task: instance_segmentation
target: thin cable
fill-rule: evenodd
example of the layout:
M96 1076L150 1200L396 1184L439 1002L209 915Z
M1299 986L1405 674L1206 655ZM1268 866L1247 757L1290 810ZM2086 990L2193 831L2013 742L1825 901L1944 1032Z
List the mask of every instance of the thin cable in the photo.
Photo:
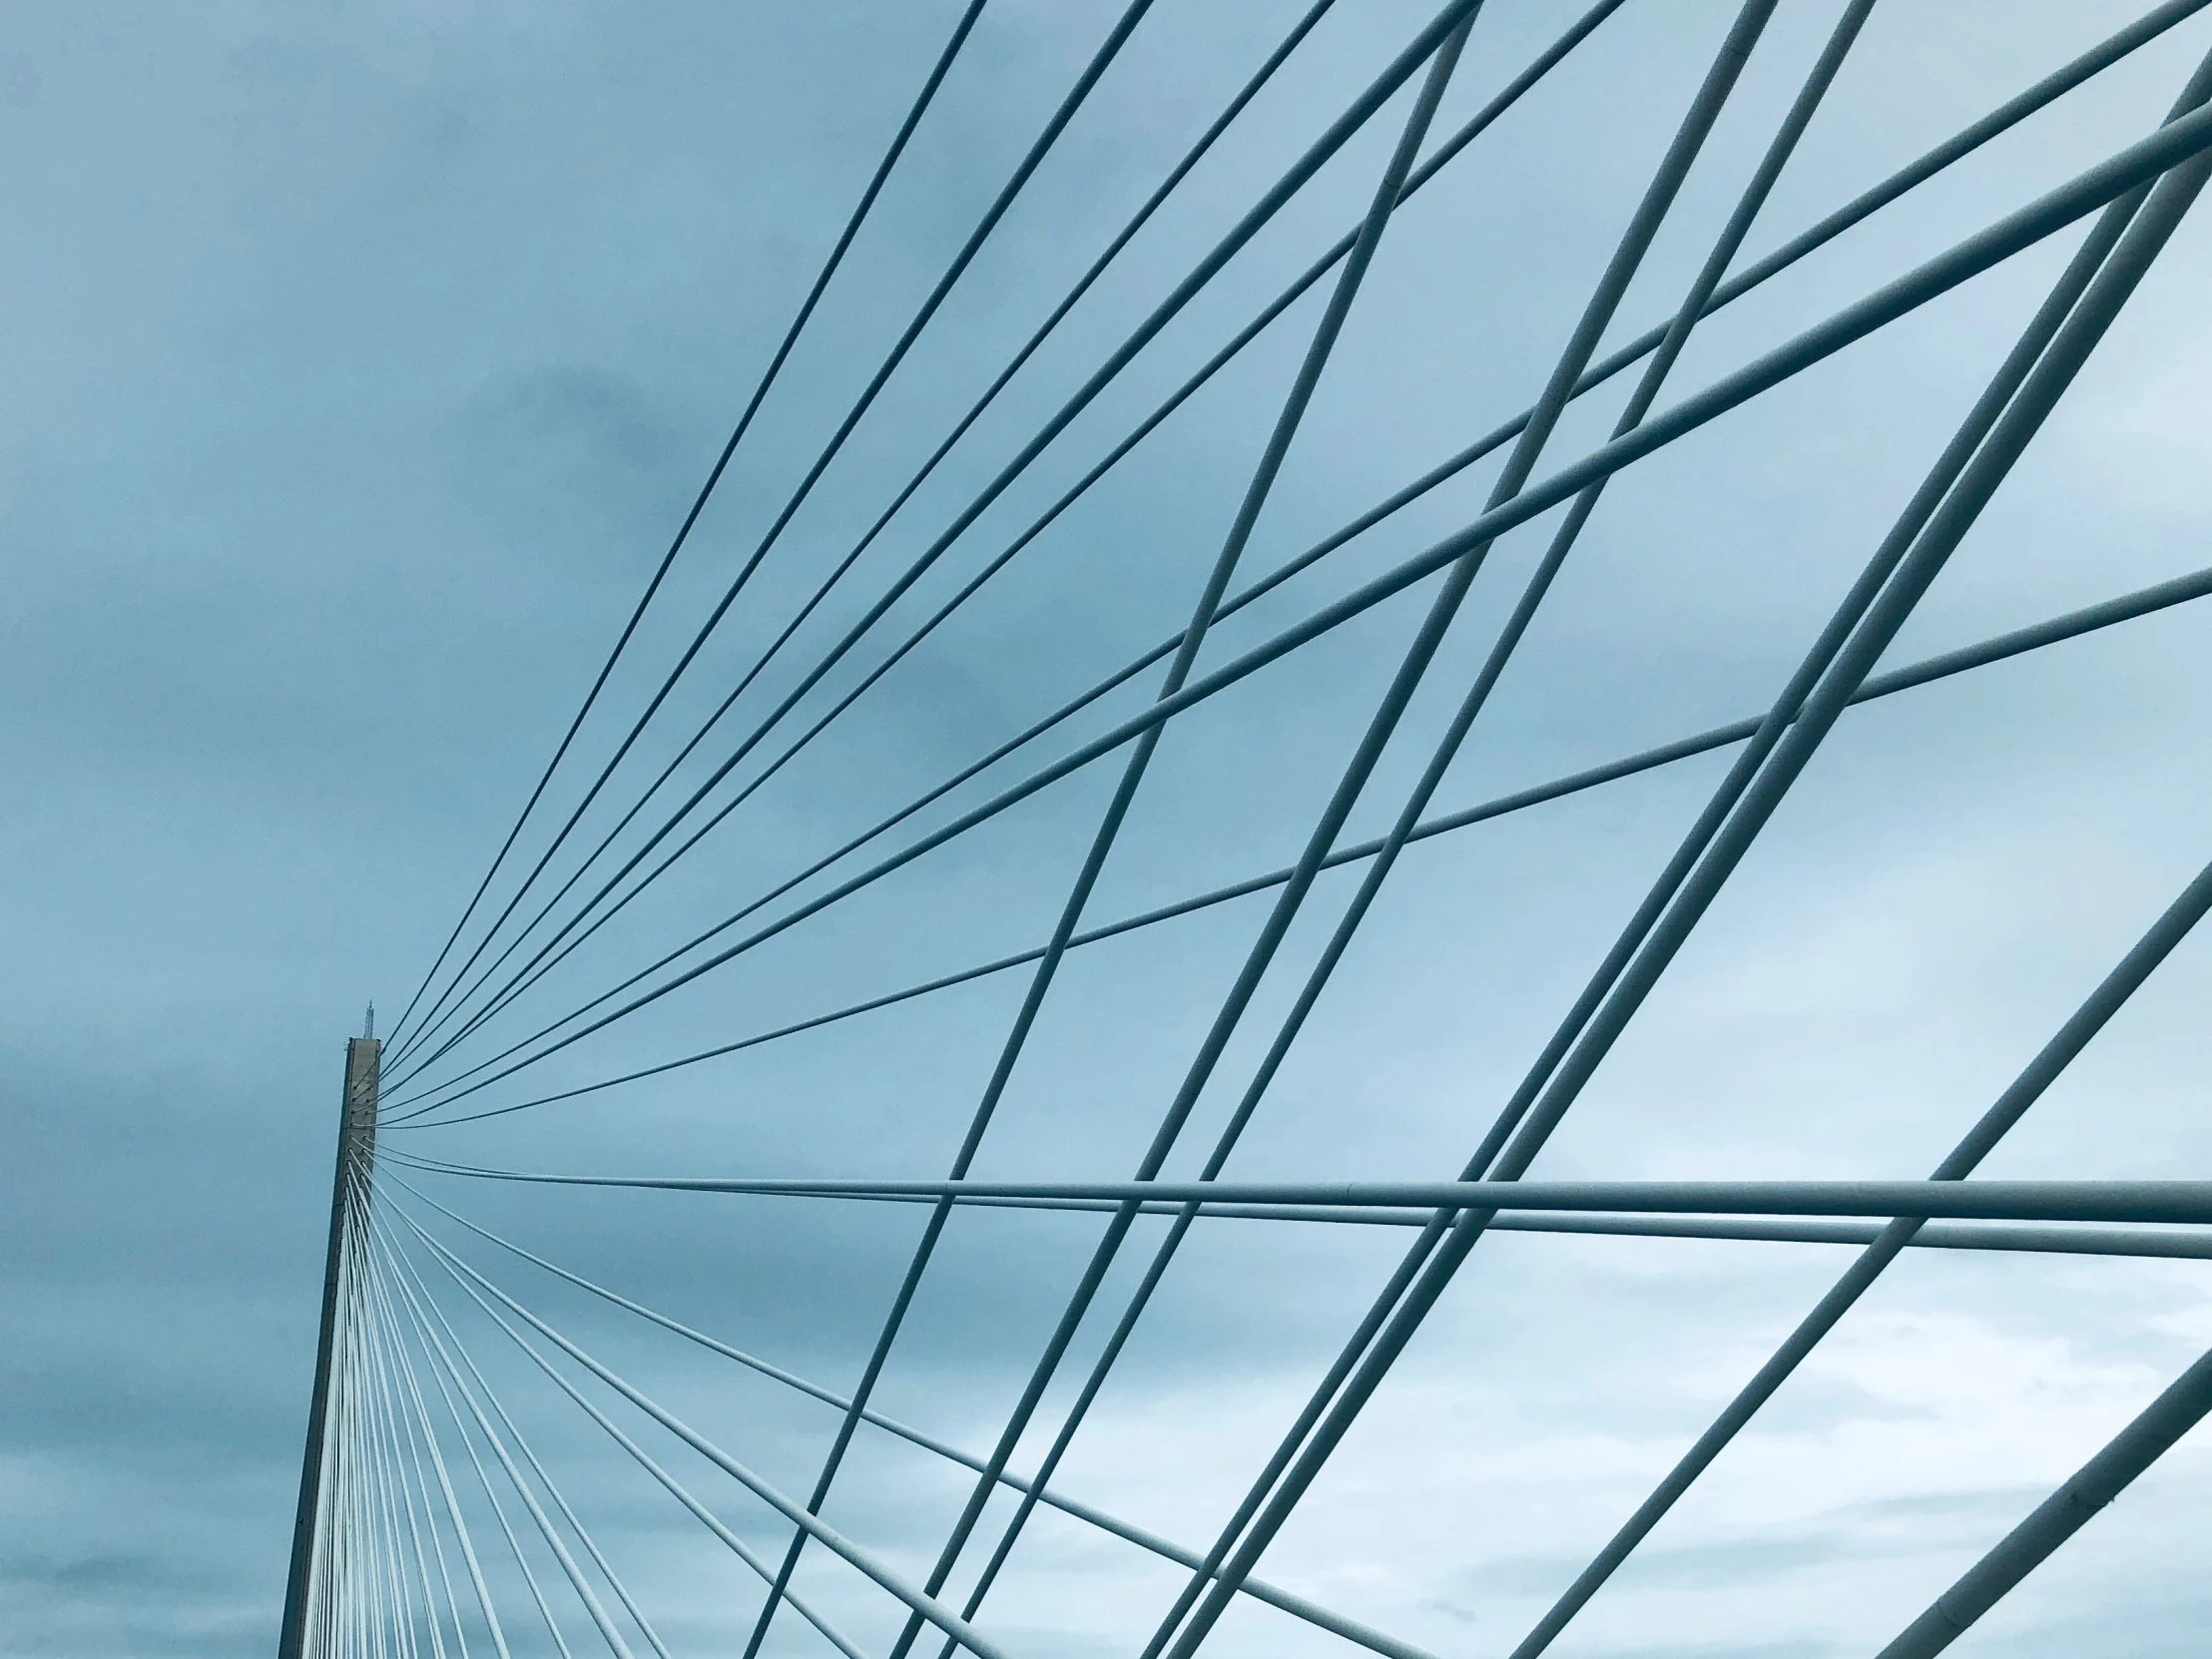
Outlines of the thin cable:
M909 1583L875 1555L808 1513L794 1501L642 1393L469 1267L400 1211L400 1218L439 1260L462 1274L608 1385L791 1520L800 1525L897 1599L924 1612L937 1627L959 1635L963 1644L984 1659L1008 1659L1001 1649Z
M394 1347L400 1377L406 1385L406 1393L437 1478L448 1521L454 1533L481 1613L500 1659L512 1659L474 1544L460 1507L413 1366L403 1343Z
M710 734L768 664L835 586L1030 358L1336 2L1316 0L1293 29L1127 223L844 557L632 806L525 926L501 962L536 929ZM736 765L781 717L780 708L676 815L679 820ZM454 1041L476 1027L495 1009L487 1007L457 1033ZM547 943L555 943L577 922L573 920ZM1603 0L1608 7L1624 0Z
M1154 0L1131 0L1124 13L822 451L732 583L564 825L478 944L407 1047L412 1047L442 1023L437 1013L537 879L700 653L744 588L963 274ZM518 937L498 961L520 943ZM460 997L464 1003L475 985Z
M771 1569L758 1555L571 1383L442 1259L438 1265L556 1384L643 1467L765 1582L773 1577ZM861 1652L797 1594L787 1595L792 1605L848 1659L867 1659Z
M459 1659L469 1659L467 1639L459 1602L436 1522L436 1510L431 1501L428 1477L423 1463L416 1420L402 1408L400 1415L414 1487L420 1498L424 1523L444 1594L448 1616L459 1652ZM398 1390L395 1379L395 1395L404 1407L407 1396Z
M1129 4L862 391L641 715L453 981L456 986L543 870L702 650L744 588L977 255L1148 10L1154 0L1129 0ZM435 1020L427 1015L415 1041L435 1027Z
M446 1383L445 1373L452 1368L437 1351L433 1337L418 1311L410 1310L417 1339L430 1363L430 1376L454 1423L456 1434L479 1478L484 1494L540 1615L562 1659L574 1658L506 1514Z
M811 691L952 542L960 527L922 555L892 589L857 622L644 845L631 856L488 1002L439 1049L441 1055L485 1022L639 894L758 790L1025 548L1352 251L1360 236L1356 227L1313 265L959 590L751 781L568 945L548 958L562 939L594 912L602 901ZM1551 70L1625 0L1600 0L1406 180L1397 201L1402 204ZM625 818L530 924L534 928L631 820ZM1157 655L1164 660L1180 642L1179 637ZM1010 469L999 482L1010 483L1016 469ZM714 720L736 699L734 692Z
M2066 286L2080 275L2077 259L2022 343L2029 345L2055 305L2064 317L1981 438L1971 438L1979 408L1958 440L1973 452L1887 571L1888 543L1784 696L1796 722L1777 728L1769 765L1756 744L1746 759L1759 770L1755 781L1743 780L1743 762L1712 804L1724 817L1708 812L1684 850L1709 842L1687 875L1671 869L1654 893L1672 892L1663 914L1649 922L1642 911L1626 937L1642 933L1642 943L1594 1011L1572 1015L1562 1034L1581 1022L1581 1033L1556 1061L1557 1039L1530 1079L1551 1073L1497 1158L1496 1172L1518 1178L1818 747L1834 721L2065 388L2201 186L2204 165L2192 161L2161 180L2075 301L2064 304ZM1412 1286L1401 1269L1386 1295L1398 1304L1379 1331L1380 1300L1355 1341L1367 1351L1319 1421L1301 1418L1308 1439L1235 1546L1228 1574L1211 1585L1171 1649L1169 1659L1188 1659L1226 1605L1220 1588L1251 1569L1480 1236L1484 1216L1474 1209L1451 1218L1448 1238L1425 1232L1408 1265L1426 1248L1435 1253ZM1511 1129L1521 1100L1517 1096L1499 1123ZM1997 394L2014 365L2009 360L1990 393Z
M1708 314L1739 297L2212 1L2175 0L2140 18L1840 209L1721 286L1709 302ZM745 790L749 794L958 606L1257 334L1351 248L1354 235L1348 234L1190 380L873 672ZM1223 607L1224 616L1250 602L1517 435L1527 417L1525 413L1443 463L1345 529ZM1407 181L1407 196L1556 63L1613 8L1601 2ZM1179 642L1172 639L899 815L906 816L1171 653ZM1577 397L1660 345L1669 326L1662 323L1589 369L1574 389ZM544 972L525 969L474 1021L470 1030ZM617 910L696 841L696 833L616 905ZM738 802L723 808L704 829L711 830Z
M1931 1659L1949 1645L2212 1410L2212 1352L2207 1352L2096 1454L1882 1651L1877 1659Z
M664 1644L546 1470L480 1371L467 1348L437 1303L426 1299L426 1305L503 1427L617 1597L661 1659L670 1659ZM574 1559L564 1559L564 1566L610 1642L627 1655L628 1650L614 1630L612 1618L589 1589ZM545 1523L549 1542L565 1557L566 1553L547 1519Z
M395 1404L395 1391L385 1364L381 1336L372 1332L370 1347L376 1378L376 1433L378 1441L379 1481L386 1491L385 1505L395 1511L398 1521L395 1532L403 1531L415 1569L414 1582L420 1586L420 1620L428 1629L433 1659L446 1659L446 1650L438 1624L436 1598L410 1492L405 1479L405 1464L400 1456ZM404 1628L409 1655L419 1659L420 1645L414 1634L416 1616L410 1609Z
M2212 566L2208 568L1871 677L1851 701L1854 707L2212 595ZM1756 735L1765 717L1753 716L1479 804L1424 820L1405 835L1406 842L1415 843L1721 749ZM1042 945L634 1072L504 1106L453 1117L419 1119L398 1128L432 1128L478 1121L602 1091L822 1027L1038 960ZM1069 948L1089 945L1280 885L1293 874L1287 866L1073 934ZM1387 838L1377 837L1339 848L1323 861L1323 869L1337 868L1376 855Z
M2200 111L2140 141L1908 274L1561 470L1260 644L904 848L520 1062L461 1091L467 1094L592 1034L775 936L1330 631L1453 563L1468 547L1484 543L1741 404L2212 145L2212 111ZM473 1070L496 1064L604 1003L739 920L733 916ZM816 872L810 868L746 908L747 915Z
M892 170L974 25L986 0L971 0L837 239L672 542L531 795L454 927L387 1038L396 1040L452 949L566 754L719 481Z
M1449 0L1444 7L1280 178L1097 369L913 563L836 649L839 657L985 510L1167 324L1373 116L1438 45L1463 16L1472 14L1482 0ZM697 793L648 842L648 851L702 796ZM704 788L711 788L737 761L731 760ZM621 879L642 851L614 879ZM821 677L818 672L795 697Z

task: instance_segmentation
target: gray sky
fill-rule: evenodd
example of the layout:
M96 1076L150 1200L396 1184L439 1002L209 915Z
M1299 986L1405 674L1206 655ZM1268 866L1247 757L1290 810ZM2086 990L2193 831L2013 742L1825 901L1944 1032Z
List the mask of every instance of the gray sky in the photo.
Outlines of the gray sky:
M955 15L904 6L21 7L0 46L0 1651L165 1657L266 1652L274 1639L311 1359L340 1038L398 1015L539 773ZM1545 1150L1534 1173L1557 1178L1923 1176L2211 853L2212 613L2200 602L1849 715ZM1577 1655L1810 1656L1873 1651L2212 1341L2212 1269L1921 1252L1899 1264L1554 1651ZM1444 1655L1503 1653L1849 1259L1824 1246L1495 1237L1480 1246L1261 1570L1272 1579ZM2078 241L2077 230L2010 263L1624 474L1606 497L1437 799L1455 808L1765 709ZM625 977L1182 625L1320 308L1309 297L817 745L463 1054L473 1062ZM1705 66L1732 7L1634 0L1394 221L1242 568L1257 575L1523 407L1549 369ZM1725 770L1710 756L1408 851L1229 1167L1232 1177L1440 1178L1456 1171ZM1301 7L1160 0L652 729L640 753L658 770L1288 27ZM1902 663L2212 563L2212 223L2200 209L2153 272L1887 659ZM579 754L610 752L1119 9L993 0L612 684ZM659 1079L393 1144L530 1169L930 1177L943 1173L1023 991L1018 972ZM1201 1224L1055 1482L1192 1547L1204 1547L1403 1246L1396 1229ZM1098 765L825 916L472 1101L573 1087L1027 947L1045 936L1113 783ZM653 1193L426 1187L441 1202L832 1388L857 1376L920 1217L894 1208ZM1344 0L739 708L759 715L865 606L1428 15L1403 0ZM1287 862L1300 846L1431 591L1403 595L1176 723L1087 912L1106 920ZM990 1177L1124 1177L1133 1167L1266 910L1251 898L1075 954L1063 971L976 1165ZM1749 239L1761 254L2126 21L2130 1L1884 0ZM2201 17L2035 118L1698 331L1664 406L2142 135L2212 43ZM879 1405L960 1444L988 1448L1098 1234L1091 1217L963 1214L950 1229L878 1395ZM2196 1176L2205 1170L2210 941L2189 940L1987 1163L1989 1176ZM2201 1429L1987 1620L1961 1652L2168 1653L2207 1615L2211 1442ZM909 627L1026 524L1357 216L1408 97L1398 97L915 589ZM679 1653L743 1640L758 1585L477 1321L461 1328ZM835 1416L517 1266L467 1253L517 1295L774 1480L804 1490ZM1181 1576L1075 1524L1043 1517L979 1621L1023 1657L1135 1652ZM1663 317L1693 273L1840 9L1783 0L1607 343ZM1503 540L1349 829L1379 833L1417 773L1558 515ZM1201 663L1221 662L1472 518L1497 463L1472 470L1224 626ZM965 1477L866 1435L829 1517L919 1578L965 1494ZM1167 1168L1188 1175L1263 1051L1354 878L1325 878ZM1450 132L1566 25L1554 0L1489 0L1435 130ZM849 1570L811 1555L798 1580L869 1651L885 1651L899 1611ZM1309 1629L1241 1607L1221 1625L1223 1655L1321 1651ZM698 1490L764 1552L784 1541L765 1509L697 1463ZM1584 453L1618 412L1619 387L1563 422L1539 474ZM1037 1457L1105 1326L1096 1317L1016 1460ZM1068 729L1085 736L1140 707L1153 673ZM1100 1306L1118 1310L1157 1232L1125 1251ZM788 1616L769 1650L829 1651Z

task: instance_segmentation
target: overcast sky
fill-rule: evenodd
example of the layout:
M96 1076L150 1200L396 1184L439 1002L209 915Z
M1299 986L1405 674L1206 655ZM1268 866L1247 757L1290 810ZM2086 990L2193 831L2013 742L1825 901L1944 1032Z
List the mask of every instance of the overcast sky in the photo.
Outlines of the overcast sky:
M867 5L379 4L18 7L0 44L0 1652L169 1659L271 1650L279 1611L311 1359L343 1037L373 997L383 1030L404 1008L551 753L957 14L948 2ZM2212 600L2181 607L1848 715L1554 1136L1539 1177L1923 1177L2212 853ZM2212 1263L1912 1252L1588 1608L1559 1654L1813 1659L1875 1650L2212 1342ZM1499 1235L1482 1242L1260 1569L1297 1591L1451 1659L1505 1653L1851 1259L1835 1246ZM1440 811L1765 711L2080 240L2077 227L1622 474L1606 496L1439 793ZM447 1069L489 1058L752 899L1183 625L1321 309L1298 305L668 877L456 1051ZM1240 570L1269 571L1533 400L1737 8L1726 0L1632 0L1392 223ZM1711 756L1455 833L1407 851L1269 1093L1227 1173L1252 1179L1455 1175L1727 768ZM790 617L1303 10L1306 0L1159 0L648 732L605 805L627 807ZM565 813L641 709L1096 46L1112 0L991 0L549 797ZM1885 659L1894 665L2212 565L2212 209L2184 227ZM636 1084L453 1129L391 1130L393 1147L537 1171L940 1178L989 1075L1027 976L1012 972ZM1216 1220L1198 1225L1054 1484L1197 1549L1211 1539L1388 1273L1400 1230ZM1042 942L1119 774L1097 764L897 875L471 1101L512 1104L773 1028ZM834 1389L856 1378L922 1224L896 1207L409 1178L516 1242ZM781 656L700 755L719 760L1429 15L1423 0L1344 0ZM1086 915L1112 919L1289 862L1302 844L1427 604L1431 583L1387 602L1177 722L1162 745ZM1253 897L1072 954L1029 1041L975 1169L980 1176L1129 1176L1267 910ZM1883 0L1752 232L1760 255L2126 22L2134 0ZM1662 407L2145 134L2212 44L2193 18L1717 318L1691 338ZM1400 128L1403 90L915 588L829 691L837 694L1004 546L1339 234L1358 220ZM877 1403L944 1439L985 1450L1100 1235L1097 1217L962 1212L928 1274ZM2200 1429L2036 1575L1958 1649L2036 1657L2185 1647L2211 1616L2212 1440ZM2212 938L2188 940L1982 1169L1991 1176L2203 1176ZM456 1329L673 1649L738 1652L759 1582L450 1295ZM472 1263L774 1482L811 1486L836 1414L595 1302L463 1236ZM1016 1656L1134 1654L1182 1577L1076 1521L1036 1522L977 1621ZM1841 10L1784 0L1606 336L1609 346L1676 303ZM1416 777L1558 516L1501 541L1346 833L1380 833ZM858 1440L827 1513L919 1579L968 1489L968 1477L872 1432ZM1486 461L1224 625L1200 663L1213 667L1473 518L1497 477ZM1197 1171L1357 876L1326 878L1166 1170ZM1575 15L1557 0L1491 0L1475 23L1433 131L1452 131ZM1015 1466L1045 1443L1161 1231L1146 1221L1123 1254ZM812 1553L797 1583L872 1654L903 1615L850 1569ZM772 1556L788 1530L665 1436L652 1442L741 1536ZM1240 1606L1213 1649L1230 1656L1342 1648L1276 1611ZM1137 711L1157 669L958 797L955 806ZM1585 453L1617 417L1624 383L1576 406L1538 474ZM788 1614L767 1650L830 1651ZM552 1650L516 1611L517 1654Z

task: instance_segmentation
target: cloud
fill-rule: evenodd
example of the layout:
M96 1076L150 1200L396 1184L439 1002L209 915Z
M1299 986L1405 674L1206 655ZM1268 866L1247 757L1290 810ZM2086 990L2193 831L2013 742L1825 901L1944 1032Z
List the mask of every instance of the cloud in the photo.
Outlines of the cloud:
M176 23L94 6L41 17L1 57L0 161L20 232L0 268L14 396L0 409L0 1595L18 1645L53 1656L235 1652L266 1641L279 1605L324 1239L340 1038L371 994L389 1027L528 794L937 48L949 9L240 8ZM1927 1171L2206 857L2202 771L2187 764L2207 701L2194 605L1849 714L1546 1148L1539 1173L1906 1176ZM1575 1626L1590 1654L1823 1655L1878 1646L2211 1341L2201 1265L1915 1254L1900 1263ZM1260 1569L1440 1654L1506 1651L1835 1277L1835 1247L1500 1236L1484 1240ZM1436 799L1449 810L1765 708L2037 300L2065 255L2039 249L1616 479ZM1319 301L1306 300L470 1049L469 1063L571 1009L803 867L1180 627L1226 531ZM1238 576L1276 568L1533 397L1729 8L1626 8L1394 222ZM1686 763L1410 848L1294 1045L1228 1166L1232 1174L1431 1175L1457 1168L1487 1128L1728 763ZM1291 5L1157 7L549 869L564 880L853 547L999 365L1287 28ZM1116 10L992 4L666 584L549 801L568 812L789 499ZM941 1172L958 1146L1026 984L1021 971L478 1127L390 1134L389 1145L470 1162L635 1173ZM1057 1479L1070 1493L1205 1548L1410 1239L1399 1229L1202 1221L1165 1275ZM1951 647L2203 564L2201 213L2179 238L1890 654ZM474 1101L550 1092L720 1044L1042 942L1113 787L1107 762ZM841 1392L863 1366L923 1223L915 1209L420 1180L516 1242ZM1339 7L613 847L625 857L936 537L1058 404L1419 22L1419 7ZM1295 855L1428 602L1401 596L1180 720L1162 743L1086 919L1117 917L1275 867ZM1072 953L983 1139L989 1176L1076 1176L1136 1167L1270 901L1255 896ZM1699 329L1663 405L2131 140L2169 100L2206 38L2187 26ZM1754 255L2119 26L2129 10L1879 7L1749 248ZM881 1408L979 1454L989 1452L1104 1223L1094 1216L961 1212L943 1243L879 1384ZM1388 137L1365 133L976 524L801 708L842 697L1358 216ZM461 1300L447 1296L470 1351L678 1652L742 1638L759 1585ZM1988 1174L2189 1174L2204 1155L2201 940L2193 940L2006 1141ZM2037 1573L1985 1638L2023 1653L2168 1651L2200 1616L2200 1433ZM789 1491L811 1486L837 1416L444 1228L470 1262ZM1180 1571L1062 1517L1041 1515L984 1607L1011 1652L1133 1651L1171 1602ZM1613 332L1667 315L1832 20L1783 7ZM1347 833L1381 833L1429 753L1556 516L1501 541ZM1202 672L1467 521L1497 462L1453 481L1225 621ZM970 1477L870 1428L827 1514L918 1577ZM1358 876L1326 876L1169 1155L1185 1174L1231 1113ZM1468 116L1553 35L1554 9L1490 0L1438 121ZM1031 1468L1165 1231L1141 1221L1078 1331L1015 1467ZM902 842L1141 706L1158 669L870 847ZM869 1652L887 1650L898 1609L844 1567L812 1551L798 1582ZM773 1555L786 1527L672 1440L639 1428L740 1536ZM1284 1613L1241 1605L1213 1645L1225 1655L1336 1647ZM1618 384L1571 409L1540 470L1600 441ZM502 1595L521 1593L476 1497L465 1498ZM792 731L779 726L734 776L750 780Z

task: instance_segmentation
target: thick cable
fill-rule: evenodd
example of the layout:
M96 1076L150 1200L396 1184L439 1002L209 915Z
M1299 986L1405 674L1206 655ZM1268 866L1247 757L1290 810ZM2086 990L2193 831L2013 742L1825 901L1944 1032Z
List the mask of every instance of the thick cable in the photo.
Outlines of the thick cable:
M1435 1181L1206 1181L1164 1180L1049 1182L962 1179L957 1181L621 1176L514 1171L407 1159L397 1160L430 1173L527 1184L830 1199L874 1195L929 1199L996 1198L1292 1204L1354 1208L1417 1208L1432 1211L1591 1211L1632 1213L1897 1218L2212 1226L2212 1180L2012 1180L1963 1183L1934 1180L1527 1181L1518 1177Z
M1479 1175L1503 1157L1506 1174L1519 1176L1550 1126L1524 1123L1539 1092L1663 914L1797 716L1820 675L1826 672L1996 421L2111 246L2110 234L2126 215L2116 209L2077 255L2048 300L1846 599L1670 862L1463 1172ZM1301 1491L1328 1451L1308 1435L1340 1435L1366 1395L1338 1397L1339 1389L1371 1390L1480 1233L1480 1218L1460 1217L1447 1240L1448 1215L1439 1214L1392 1275L1222 1533L1222 1550L1268 1506L1266 1525L1278 1526L1298 1497L1294 1490L1270 1491L1288 1474ZM1150 1659L1200 1592L1194 1579L1145 1654ZM1522 1138L1505 1145L1517 1128Z
M2021 343L2025 349L2056 308L2061 317L1979 438L1971 435L1982 409L1970 417L1958 440L1970 449L1916 532L1904 521L1911 547L1886 545L1779 705L1795 718L1773 730L1770 765L1755 748L1722 790L1683 849L1696 863L1683 873L1679 857L1654 893L1666 907L1652 920L1648 903L1624 937L1639 941L1593 1009L1579 1005L1560 1035L1579 1030L1562 1052L1558 1037L1530 1075L1542 1092L1525 1087L1499 1121L1513 1136L1495 1156L1497 1174L1518 1177L1773 812L1864 678L2081 365L2202 184L2205 164L2194 160L2161 180L2146 196L2142 214L2128 225L2129 203L2116 210L2126 227L2068 301L2065 290L2083 275L2078 257ZM1221 1586L1256 1561L1481 1234L1483 1215L1459 1213L1435 1251L1414 1285L1392 1284L1396 1307L1379 1332L1363 1321L1364 1356L1318 1423L1300 1425L1310 1437L1236 1545L1230 1573L1210 1587L1170 1651L1171 1659L1188 1659L1222 1609ZM2015 364L2009 359L1989 395L2000 393ZM2109 215L2084 248L2090 251L2114 222ZM1937 484L1949 462L1948 452L1930 484Z
M1966 1630L2212 1410L2212 1351L2193 1364L2042 1504L1988 1552L1880 1653L1877 1659L1933 1659Z
M1761 1368L1513 1651L1512 1659L1531 1659L1541 1653L1838 1323L1914 1238L1920 1224L1902 1219L1889 1225ZM2212 906L2212 864L2207 864L1934 1171L1935 1181L1964 1181Z
M1603 480L1578 495L1409 797L1315 963L1206 1161L1200 1179L1218 1177L1429 802L1596 503ZM1633 428L1648 411L1675 360L1862 26L1873 0L1853 0L1840 21L1681 305L1665 341L1651 359L1614 428L1615 435ZM1041 1467L1047 1474L1066 1452L1199 1212L1187 1206L1164 1238L1064 1418ZM1281 906L1294 906L1303 893L1294 874L1269 932L1262 934L1183 1089L1190 1103L1204 1087L1290 923ZM1365 765L1355 763L1309 842L1301 867L1309 890L1398 717L1387 705L1366 747ZM1019 1508L970 1597L978 1605L1008 1558L1030 1511ZM1735 73L1725 49L1708 88L1719 87L1708 108L1715 114ZM1748 51L1763 20L1747 10L1736 65ZM1678 144L1686 167L1700 119L1693 114ZM1401 677L1400 712L1420 672ZM1654 228L1667 203L1662 195L1648 221ZM1517 482L1509 469L1500 491Z

